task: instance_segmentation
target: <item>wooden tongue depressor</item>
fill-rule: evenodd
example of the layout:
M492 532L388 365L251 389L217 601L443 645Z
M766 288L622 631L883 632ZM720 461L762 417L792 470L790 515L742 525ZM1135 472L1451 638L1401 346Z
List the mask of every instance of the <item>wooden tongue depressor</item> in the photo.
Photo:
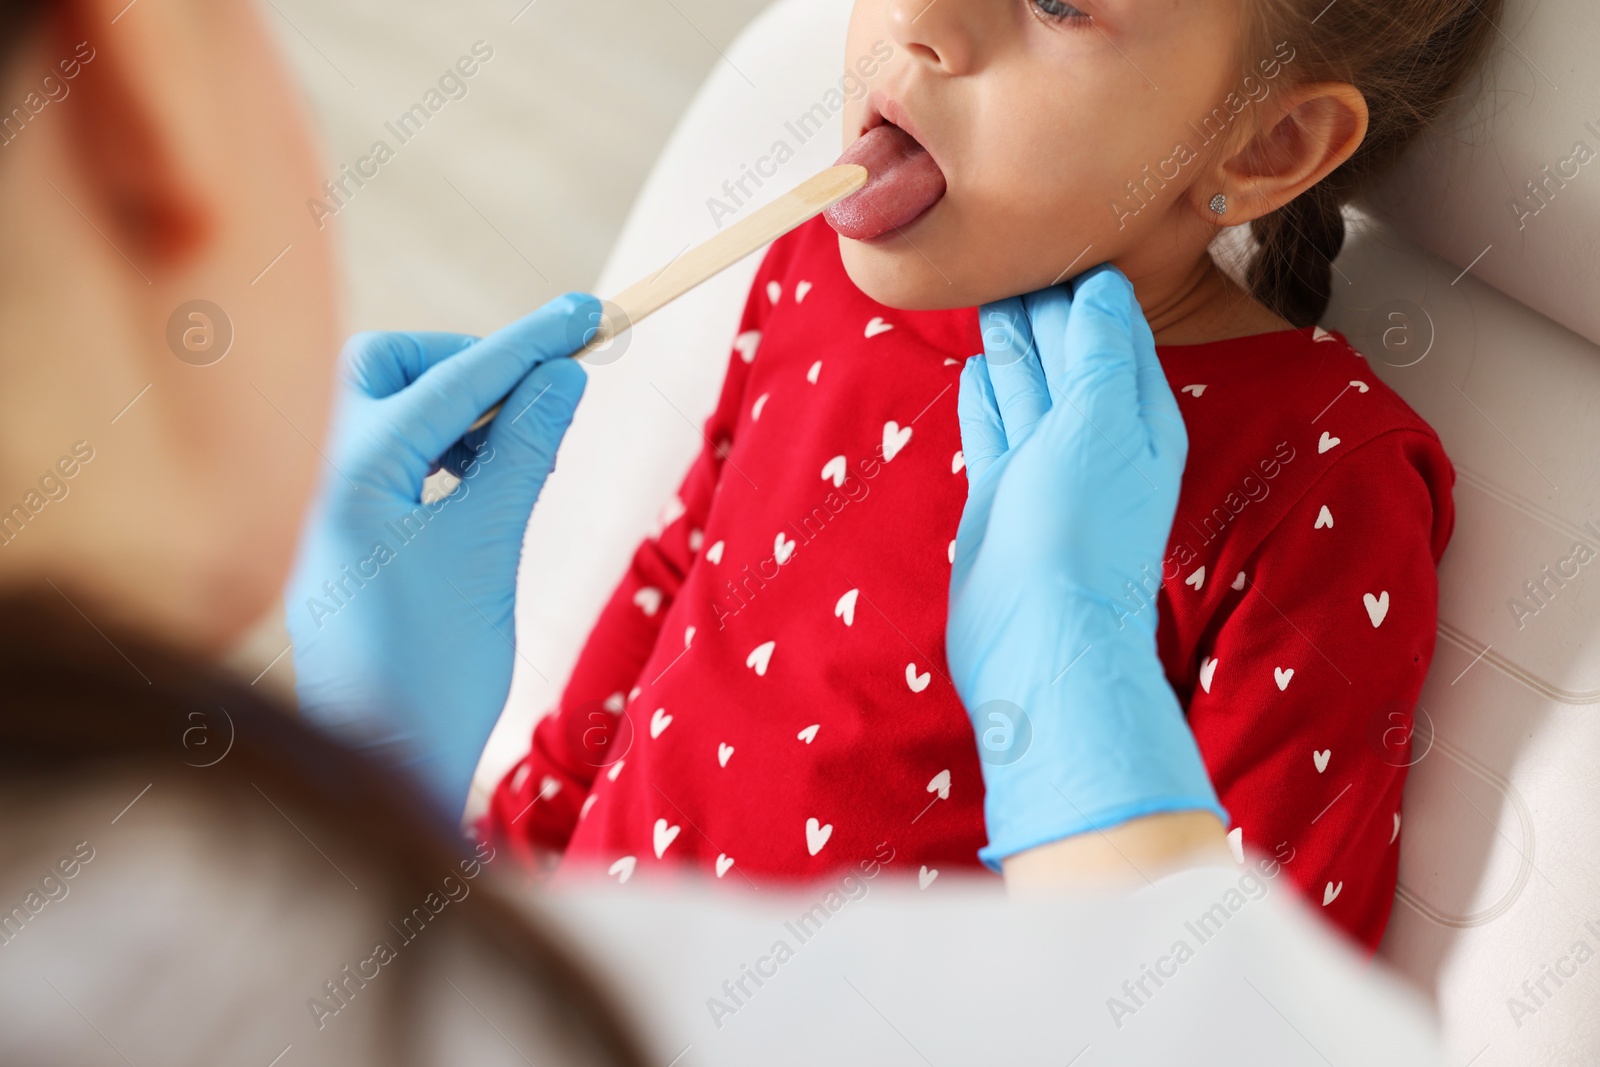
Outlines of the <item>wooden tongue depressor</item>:
M620 292L613 300L604 302L604 312L592 338L571 357L580 357L601 346L657 310L696 287L768 243L813 218L843 198L859 190L867 182L868 170L857 164L836 165L818 173L735 224L674 259L660 271ZM502 408L503 399L473 423L468 433L489 423Z

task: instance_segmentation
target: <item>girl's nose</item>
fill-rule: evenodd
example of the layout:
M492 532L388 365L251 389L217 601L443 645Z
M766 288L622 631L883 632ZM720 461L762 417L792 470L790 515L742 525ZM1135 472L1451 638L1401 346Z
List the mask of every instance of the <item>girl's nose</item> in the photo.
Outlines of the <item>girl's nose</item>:
M890 31L896 43L910 54L916 63L924 64L940 73L956 76L972 72L977 58L977 13L972 9L983 5L967 0L888 0L886 15Z

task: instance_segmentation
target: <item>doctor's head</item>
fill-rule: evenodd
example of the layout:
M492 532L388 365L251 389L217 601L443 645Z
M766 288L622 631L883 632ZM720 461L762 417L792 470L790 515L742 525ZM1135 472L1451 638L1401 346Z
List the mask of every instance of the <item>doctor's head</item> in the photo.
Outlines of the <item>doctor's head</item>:
M338 333L329 231L320 231L306 206L323 181L302 112L256 3L234 0L0 0L0 359L0 583L51 580L65 589L95 589L100 611L133 613L184 643L226 647L276 599L317 469Z

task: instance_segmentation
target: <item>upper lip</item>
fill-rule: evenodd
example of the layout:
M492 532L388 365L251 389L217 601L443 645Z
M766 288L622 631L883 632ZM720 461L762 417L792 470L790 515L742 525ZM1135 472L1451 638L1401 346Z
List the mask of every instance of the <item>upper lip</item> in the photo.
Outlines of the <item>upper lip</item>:
M886 123L897 126L908 134L932 156L935 163L939 163L938 155L923 137L921 132L903 104L883 89L875 88L869 94L867 100L867 111L858 137L876 126Z

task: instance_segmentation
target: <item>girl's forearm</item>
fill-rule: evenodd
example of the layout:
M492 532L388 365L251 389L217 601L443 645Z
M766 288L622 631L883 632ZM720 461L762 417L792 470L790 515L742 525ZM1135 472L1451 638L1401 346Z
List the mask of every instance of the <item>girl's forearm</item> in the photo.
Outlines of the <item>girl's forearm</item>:
M1074 835L1009 856L1003 860L1004 878L1009 889L1045 888L1091 884L1142 884L1180 867L1232 862L1222 822L1210 811L1177 811L1138 817L1113 828Z

